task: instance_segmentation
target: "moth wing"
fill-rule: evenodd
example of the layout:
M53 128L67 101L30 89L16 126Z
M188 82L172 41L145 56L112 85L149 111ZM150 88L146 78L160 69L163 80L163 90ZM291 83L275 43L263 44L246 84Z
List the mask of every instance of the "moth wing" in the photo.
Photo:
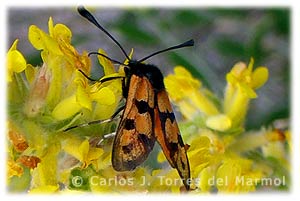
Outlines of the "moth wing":
M155 142L155 138L153 134L153 118L154 96L154 92L149 82L146 78L133 75L131 76L128 94L125 107L120 123L118 127L116 136L114 141L112 155L112 164L114 169L118 171L127 171L135 169L139 165L144 162L153 148Z
M154 111L155 127L154 131L157 142L159 143L162 149L164 154L172 167L176 168L185 185L188 190L189 188L188 180L190 177L190 170L189 163L186 151L186 147L182 139L171 105L166 91L161 91L157 93L157 103Z

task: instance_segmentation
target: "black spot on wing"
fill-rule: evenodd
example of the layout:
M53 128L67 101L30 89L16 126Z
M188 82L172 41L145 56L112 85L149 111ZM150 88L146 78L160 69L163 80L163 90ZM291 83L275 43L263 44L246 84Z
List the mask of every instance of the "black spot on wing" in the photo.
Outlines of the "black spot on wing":
M142 114L147 112L151 109L150 108L147 102L143 100L137 101L139 100L135 100L135 104L137 108L139 113Z
M135 129L135 123L133 119L126 119L124 125L124 129L129 130Z

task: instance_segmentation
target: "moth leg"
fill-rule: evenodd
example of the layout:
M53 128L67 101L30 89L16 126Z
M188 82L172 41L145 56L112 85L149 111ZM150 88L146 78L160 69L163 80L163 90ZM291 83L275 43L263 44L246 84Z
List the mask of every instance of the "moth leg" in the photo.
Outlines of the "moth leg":
M110 122L114 120L113 118L108 118L110 119L100 120L92 121L90 122L77 125L69 127L69 128L63 130L63 132L66 132L73 129L78 128L89 126L95 124L99 124L106 123Z
M99 147L104 140L109 139L115 137L116 133L117 132L111 132L113 133L106 134L102 137L96 145L96 147Z
M117 109L115 113L111 116L111 118L103 120L97 120L86 123L81 124L73 126L70 127L63 130L63 132L66 132L73 129L78 128L89 126L94 124L98 124L107 123L113 121L116 117L125 107L126 106L121 106L121 107Z
M122 106L115 111L115 112L111 117L111 119L114 119L123 109L124 111L125 105L124 105Z

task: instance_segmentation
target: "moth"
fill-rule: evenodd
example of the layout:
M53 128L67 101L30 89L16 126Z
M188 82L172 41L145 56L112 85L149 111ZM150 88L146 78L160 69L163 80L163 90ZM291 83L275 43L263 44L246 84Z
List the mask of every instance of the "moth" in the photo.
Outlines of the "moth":
M94 53L102 56L114 62L124 66L125 77L116 77L115 79L122 79L123 96L126 100L125 106L122 109L123 111L120 122L117 128L116 135L114 139L112 151L112 166L117 171L128 171L133 170L145 161L152 150L155 142L158 142L171 166L177 170L181 178L186 189L190 190L190 172L189 161L187 155L187 145L185 145L181 136L170 101L167 94L163 80L163 76L159 68L154 65L144 63L145 60L157 54L171 50L194 45L194 41L190 40L186 42L154 53L139 60L134 60L130 59L126 52L116 39L101 26L89 11L82 7L78 7L78 13L100 29L119 47L129 62L125 64L110 58L105 55L98 53Z

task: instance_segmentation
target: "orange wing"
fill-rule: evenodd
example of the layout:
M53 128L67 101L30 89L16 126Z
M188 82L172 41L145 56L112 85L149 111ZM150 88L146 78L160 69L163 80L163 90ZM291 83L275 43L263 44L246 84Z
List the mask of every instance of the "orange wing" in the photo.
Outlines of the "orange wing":
M150 83L146 77L140 77L136 75L132 75L130 79L130 84L126 104L120 123L118 127L116 136L114 141L112 155L112 164L115 170L120 171L126 171L135 169L139 165L144 162L153 148L155 142L155 138L153 134L153 127L154 127L152 119L153 119L154 101L154 92L152 87Z
M156 139L160 145L167 159L172 167L177 169L179 174L182 179L186 189L189 189L190 170L189 163L186 152L186 147L182 139L171 105L166 91L163 90L157 93L157 103L154 110L155 127L154 131Z

